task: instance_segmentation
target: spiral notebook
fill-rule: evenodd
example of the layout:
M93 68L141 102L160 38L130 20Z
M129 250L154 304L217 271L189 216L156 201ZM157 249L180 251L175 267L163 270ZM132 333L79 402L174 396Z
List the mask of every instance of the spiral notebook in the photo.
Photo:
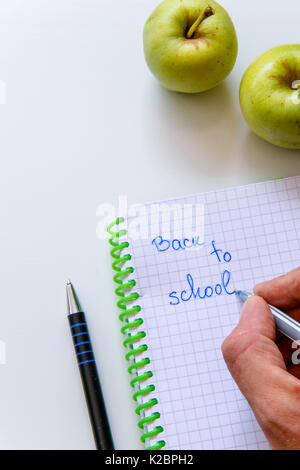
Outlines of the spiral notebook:
M298 266L300 261L300 176L200 194L164 202L135 207L109 227L111 250L113 258L114 279L118 285L116 290L128 365L142 440L147 449L189 450L198 449L268 449L268 444L246 400L242 395L228 372L221 353L221 343L238 323L241 307L240 301L233 292L235 288L251 290L255 284L282 274Z

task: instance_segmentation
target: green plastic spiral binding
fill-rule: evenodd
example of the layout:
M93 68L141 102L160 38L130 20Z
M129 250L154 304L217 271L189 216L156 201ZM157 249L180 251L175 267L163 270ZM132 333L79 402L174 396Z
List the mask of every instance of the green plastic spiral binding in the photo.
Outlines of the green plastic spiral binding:
M134 280L127 281L126 278L134 272L134 268L130 267L124 267L125 263L131 260L131 254L122 255L123 250L129 248L129 242L119 240L126 235L128 231L119 229L119 225L125 222L123 218L119 218L108 226L107 230L111 237L108 241L112 247L111 251L111 255L114 260L112 264L112 268L116 273L113 279L118 285L115 291L120 298L117 304L122 311L119 317L123 324L121 331L126 337L123 343L128 351L125 357L131 363L127 371L135 377L129 383L135 391L133 395L134 401L139 403L136 409L137 415L141 417L138 426L143 432L140 440L144 443L148 443L163 431L162 426L156 426L152 430L148 431L148 424L155 422L160 416L160 412L154 412L147 417L144 412L158 403L158 399L154 398L147 401L143 398L149 393L155 391L155 386L151 384L143 387L144 383L154 375L151 371L144 372L139 375L139 370L151 363L148 357L139 360L138 356L146 351L148 348L146 344L136 346L136 343L146 337L146 332L137 330L143 323L143 319L135 317L137 313L141 311L141 306L133 304L139 298L139 294L132 291L136 284ZM157 450L165 447L165 441L160 440L146 448L146 450ZM116 231L111 230L116 227Z

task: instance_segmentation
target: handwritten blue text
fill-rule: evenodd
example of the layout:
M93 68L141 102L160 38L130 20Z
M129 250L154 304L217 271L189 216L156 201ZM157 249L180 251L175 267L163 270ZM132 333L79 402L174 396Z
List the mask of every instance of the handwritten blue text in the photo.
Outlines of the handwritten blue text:
M180 292L174 291L169 294L170 301L170 305L174 306L178 305L182 302L187 302L198 299L203 300L215 296L219 296L224 293L228 295L232 295L235 293L230 289L231 273L226 269L221 275L221 282L215 285L211 286L210 285L203 288L199 287L195 287L194 282L193 276L191 274L187 274L186 278L188 285L187 290L183 290Z
M175 239L171 240L165 239L164 240L162 236L159 236L154 239L153 239L152 243L155 247L158 252L165 252L169 250L170 249L176 251L184 250L197 247L198 246L202 246L205 244L200 240L200 236L191 238L191 239L187 238L181 239L183 240Z

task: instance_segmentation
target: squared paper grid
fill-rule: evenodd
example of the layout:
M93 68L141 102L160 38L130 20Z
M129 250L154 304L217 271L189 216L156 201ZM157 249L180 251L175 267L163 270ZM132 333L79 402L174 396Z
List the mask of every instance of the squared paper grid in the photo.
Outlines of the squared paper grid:
M149 396L158 398L161 415L160 423L165 431L158 437L166 440L166 449L264 449L269 447L259 427L247 402L230 376L222 357L221 344L238 322L241 304L237 297L224 294L204 300L197 299L174 306L169 305L169 293L187 288L186 274L192 273L197 288L220 283L220 273L226 268L232 273L231 288L250 289L257 283L285 273L300 265L300 176L207 193L165 202L204 204L205 212L205 247L195 250L157 252L151 243L152 239L130 241L134 262L137 290L141 295L140 301L145 330L147 334L148 354L151 360L151 369L156 390ZM216 241L216 246L232 254L232 262L219 264L210 254L212 240Z

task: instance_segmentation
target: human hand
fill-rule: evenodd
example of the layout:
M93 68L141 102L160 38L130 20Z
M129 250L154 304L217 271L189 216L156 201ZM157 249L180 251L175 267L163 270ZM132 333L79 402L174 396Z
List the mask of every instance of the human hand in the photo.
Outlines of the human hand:
M239 324L223 343L222 351L229 370L241 391L248 401L265 435L273 449L300 449L300 367L296 362L300 362L300 355L296 345L286 337L277 333L273 317L267 304L273 305L281 309L300 322L300 267L290 273L270 281L257 285L254 289L255 296L249 299L243 307Z

